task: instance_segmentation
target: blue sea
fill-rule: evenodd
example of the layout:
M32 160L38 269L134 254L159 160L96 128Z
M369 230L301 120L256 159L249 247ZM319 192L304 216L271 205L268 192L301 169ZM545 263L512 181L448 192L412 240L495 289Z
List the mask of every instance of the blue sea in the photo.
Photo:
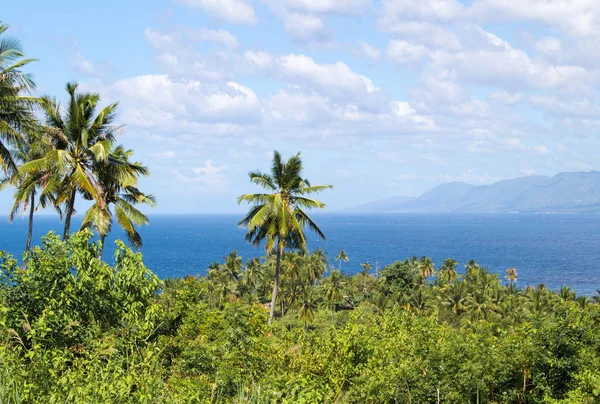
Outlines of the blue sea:
M413 256L430 256L438 266L446 258L451 257L463 264L472 259L503 276L507 267L517 267L519 286L543 284L554 290L566 284L581 294L592 295L600 286L600 215L536 215L514 214L392 214L370 215L327 214L313 216L327 236L327 241L321 241L313 234L308 235L310 248L322 247L332 260L340 249L345 250L351 261L342 265L342 271L351 274L361 270L360 264L366 261L381 268L387 264ZM234 249L245 258L263 255L263 251L244 242L244 230L236 227L241 215L152 215L150 225L140 229L144 244L141 250L147 266L162 278L204 274L209 263L220 260ZM24 218L11 223L0 221L0 249L20 256L25 243L27 223ZM34 228L34 243L38 243L41 236L52 229L60 233L61 225L55 216L36 216ZM113 234L109 238L104 258L111 262L115 238L124 238L124 234L115 223ZM73 228L77 228L81 219L74 218Z

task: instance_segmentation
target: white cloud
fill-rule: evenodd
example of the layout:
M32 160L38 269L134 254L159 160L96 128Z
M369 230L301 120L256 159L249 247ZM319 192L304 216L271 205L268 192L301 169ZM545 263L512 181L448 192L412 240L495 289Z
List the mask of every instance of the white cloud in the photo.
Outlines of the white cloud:
M95 67L93 63L79 52L72 57L71 62L71 66L77 71L84 74L93 75L95 72Z
M331 36L322 19L319 17L308 14L296 13L287 13L284 19L284 27L287 34L294 40L301 43L320 42L326 42L330 40Z
M282 56L278 61L280 72L284 77L315 88L325 94L343 97L351 96L355 97L378 93L380 91L368 77L353 72L344 62L337 62L333 64L318 64L310 57L303 55L293 55Z
M189 7L200 8L214 16L230 23L252 25L256 23L257 19L252 6L243 0L175 0Z
M255 68L259 70L267 71L272 68L274 61L273 55L266 51L246 51L244 54L245 59Z
M431 130L437 130L436 126L432 118L424 115L419 115L416 111L409 103L405 102L393 101L390 105L391 112L397 116L403 119L409 120L415 124Z
M114 98L121 100L121 104L126 121L142 126L152 126L159 122L166 124L182 120L186 121L215 123L222 122L232 123L255 122L261 120L261 110L258 98L252 90L238 83L230 82L223 85L217 85L207 84L192 80L173 80L167 75L144 75L118 81L104 90Z
M244 56L247 62L255 69L264 73L300 86L312 91L316 91L326 96L336 99L350 100L364 104L380 98L381 92L368 77L354 72L347 64L340 62L329 64L319 64L310 57L302 54L293 54L275 57L266 52L258 51L247 51Z
M222 29L216 30L209 29L205 28L201 28L196 31L188 31L188 35L200 41L214 42L222 45L228 48L234 49L238 46L238 42L236 37L228 31Z
M424 56L428 54L428 50L425 46L408 42L403 40L391 40L388 45L386 50L387 56L395 61L399 65L411 64L420 61Z
M464 6L458 0L383 0L382 10L381 13L383 26L389 26L399 20L425 20L450 21L464 16L465 12Z
M474 98L470 100L463 103L452 105L450 106L450 110L458 115L475 115L484 116L488 115L489 109L489 105L484 101Z
M367 43L359 40L358 45L358 53L370 59L377 59L379 58L381 53L378 49Z
M554 56L561 52L562 48L560 40L554 37L545 37L535 42L537 43L534 45L537 51L547 55Z
M533 21L559 27L569 34L579 36L596 35L600 28L600 4L595 0L554 0L550 1L542 0L477 0L471 12L478 17L494 21Z
M179 181L187 184L185 188L202 192L209 192L213 193L226 191L228 188L228 180L224 173L230 168L225 165L217 167L211 159L205 161L204 165L200 167L175 168L171 171L174 177Z

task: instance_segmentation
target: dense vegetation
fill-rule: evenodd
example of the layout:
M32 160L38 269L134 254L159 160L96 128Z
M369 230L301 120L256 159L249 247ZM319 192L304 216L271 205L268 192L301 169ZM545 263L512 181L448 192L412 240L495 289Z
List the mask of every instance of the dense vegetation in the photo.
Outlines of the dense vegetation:
M459 274L457 262L449 258L438 267L428 258L411 258L380 269L363 262L363 271L351 277L341 272L350 256L341 250L332 264L323 251L306 252L305 228L325 237L306 210L324 208L324 204L308 196L332 188L327 185L314 186L302 176L302 162L298 154L286 161L275 151L270 173L250 172L250 181L266 189L266 193L241 195L238 201L252 205L240 224L248 229L247 241L265 247L265 257L244 260L235 251L209 267L206 276L160 281L144 264L141 256L119 241L112 266L102 260L103 243L115 219L124 229L132 246L140 248L142 241L135 227L149 221L134 205L154 205L154 198L137 189L137 180L149 172L143 164L131 161L132 152L115 142L121 127L114 124L117 103L98 111L99 94L79 92L76 83L67 84L68 103L64 109L51 97L33 97L34 82L22 69L34 60L25 58L18 41L3 36L7 26L0 24L0 162L3 174L0 186L15 189L11 220L21 209L29 213L29 229L23 261L0 252L0 403L68 402L111 403L323 402L410 403L440 402L553 403L600 403L600 299L578 296L566 286L558 294L542 286L518 289L516 268L508 269L504 280L472 261ZM54 208L64 220L62 238L52 233L31 249L33 213L38 208ZM78 197L92 202L84 216L82 230L71 234L70 224ZM43 122L36 121L36 112L44 116Z
M456 274L456 262L448 259L436 270L430 260L414 258L388 265L376 276L366 269L352 277L336 271L321 250L310 254L286 252L281 257L280 293L272 327L267 322L277 257L244 259L234 252L209 268L207 276L160 281L143 264L141 256L120 243L112 267L97 258L100 247L88 230L74 234L65 242L55 235L46 235L41 247L32 248L25 271L10 257L2 255L0 301L0 362L0 402L229 402L412 402L593 403L600 397L600 305L592 298L578 297L566 287L556 294L542 286L522 290L515 286L516 271L510 270L505 281L473 262L468 263L463 274Z

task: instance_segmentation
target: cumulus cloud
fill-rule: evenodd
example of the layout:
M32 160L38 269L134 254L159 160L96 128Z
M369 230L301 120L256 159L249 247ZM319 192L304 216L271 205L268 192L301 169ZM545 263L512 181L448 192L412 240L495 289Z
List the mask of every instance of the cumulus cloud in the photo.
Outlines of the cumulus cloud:
M405 65L412 64L419 61L428 54L428 49L424 46L420 44L416 44L402 40L391 40L387 47L387 56L395 61L399 65Z
M336 99L348 99L358 102L364 103L372 99L377 99L382 92L368 77L355 72L344 62L339 62L328 64L317 63L313 58L302 54L292 54L280 56L274 56L267 52L261 51L247 51L244 56L248 63L256 69L264 73L320 93L326 96Z
M112 98L121 100L121 104L128 122L141 126L152 126L158 123L165 124L176 124L179 119L193 122L208 123L226 122L231 123L250 123L259 121L261 117L260 103L257 96L251 89L235 82L229 82L222 85L208 84L192 80L173 80L167 75L144 75L117 81L111 86L105 90Z

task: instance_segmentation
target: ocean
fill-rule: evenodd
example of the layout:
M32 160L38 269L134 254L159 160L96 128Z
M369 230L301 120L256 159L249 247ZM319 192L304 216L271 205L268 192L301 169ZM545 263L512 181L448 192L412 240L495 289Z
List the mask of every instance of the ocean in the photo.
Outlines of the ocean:
M351 261L342 264L342 272L352 274L361 270L360 264L367 261L381 269L388 263L414 256L430 256L438 266L446 258L451 257L460 262L460 271L468 260L472 259L503 276L507 268L516 266L518 273L518 286L543 284L552 289L557 289L566 284L581 294L593 295L600 286L600 215L459 214L383 214L379 215L322 214L313 216L328 238L323 242L310 232L307 238L311 249L321 247L327 252L332 262L340 249L345 250ZM141 250L147 266L162 278L204 274L209 263L220 260L234 249L246 259L264 254L263 249L251 246L244 241L244 230L236 227L241 215L151 215L151 224L140 229L144 244ZM12 223L0 220L0 248L18 256L22 253L26 238L27 224L26 219L19 219ZM61 227L57 217L40 215L35 218L34 233L34 244L39 242L41 236L52 229L60 233ZM113 232L108 240L105 259L111 263L115 238L124 238L124 234L115 223ZM73 227L77 229L81 219L74 218Z

